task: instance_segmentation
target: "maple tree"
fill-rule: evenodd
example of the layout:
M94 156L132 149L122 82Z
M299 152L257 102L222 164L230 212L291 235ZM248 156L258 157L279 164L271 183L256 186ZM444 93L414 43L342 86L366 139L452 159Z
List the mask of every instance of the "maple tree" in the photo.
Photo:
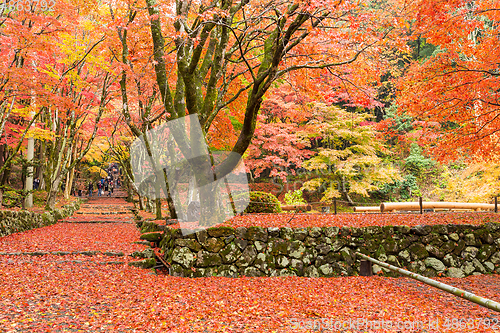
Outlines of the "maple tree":
M167 2L148 0L147 5L151 21L151 31L154 48L154 61L156 80L162 103L170 119L197 114L203 131L207 134L220 112L239 99L243 99L244 110L240 111L241 129L231 150L233 154L214 167L214 173L219 177L231 172L247 149L254 135L258 114L265 94L275 80L296 70L305 69L316 69L346 66L361 59L373 49L377 49L392 30L388 23L390 12L364 3L345 1L299 2L292 4L278 1L254 2L230 2L202 1L198 3ZM201 193L200 201L210 203L217 197L209 193ZM174 60L175 67L171 67L170 59ZM174 77L168 75L173 69ZM194 171L200 166L192 165ZM192 146L195 151L201 148ZM204 140L195 144L204 144Z
M311 118L311 113L304 99L286 85L270 91L271 96L262 103L260 116L257 123L252 142L244 156L246 165L253 173L257 179L265 169L270 169L269 177L278 177L285 183L289 174L295 175L295 168L300 168L304 160L315 154L307 148L311 146L309 139L304 132L304 128L300 124Z
M314 116L306 125L311 136L322 138L324 146L319 148L317 155L308 160L303 164L306 169L315 173L302 187L302 189L316 191L319 187L325 191L321 201L331 202L334 198L344 197L352 205L350 194L356 194L367 196L369 191L374 191L385 183L390 183L400 178L398 172L382 160L381 155L387 152L384 146L376 140L376 133L369 122L370 116L366 114L350 113L336 107L328 107L324 105L316 105Z
M489 0L469 1L455 0L451 1L415 1L409 4L409 20L413 20L411 27L414 38L420 38L437 47L428 59L414 61L399 82L397 102L403 111L415 116L418 120L440 122L441 128L431 142L434 146L434 153L441 160L454 159L464 155L472 157L495 158L499 140L498 133L500 126L500 107L498 60L500 51L498 47L498 23L500 19L498 2Z
M49 16L25 12L17 13L9 12L4 6L0 11L0 55L0 139L0 205L2 204L5 185L10 175L14 159L18 156L19 151L23 148L24 139L29 136L35 136L50 139L43 127L35 123L43 110L44 100L39 101L39 108L34 108L30 97L35 94L42 94L40 86L36 84L34 79L37 75L34 64L35 60L44 59L50 55L50 39L61 26L58 21Z
M108 67L101 57L95 55L96 48L102 41L92 32L96 30L92 23L87 6L78 7L61 2L54 5L54 12L41 11L34 6L29 9L17 10L2 9L2 38L8 48L3 48L1 102L2 124L8 121L12 122L13 116L22 117L19 128L22 135L14 136L4 132L4 151L10 151L9 159L5 160L0 171L5 171L3 179L8 178L8 171L12 160L24 143L24 139L29 135L38 140L43 173L46 182L42 183L48 189L47 208L53 210L60 183L84 156L88 150L96 133L99 120L109 100L108 93L112 78L104 73ZM15 130L15 126L7 126L8 130ZM71 189L71 182L67 180L67 184Z
M120 3L110 4L106 14L115 33L109 37L109 43L113 51L114 58L119 62L120 76L121 108L122 117L120 121L126 124L132 136L144 140L151 156L150 143L146 134L156 125L161 124L165 119L166 110L158 102L160 95L159 90L154 84L154 68L150 51L153 47L150 38L147 38L149 30L149 15L144 9L140 9L136 1L132 3ZM141 207L143 207L143 198L148 199L139 190L135 181L129 154L125 151L130 148L130 143L123 140L119 143L113 139L110 148L115 157L119 159L123 165L127 182L138 196ZM167 201L169 205L171 218L176 218L176 213L171 196L167 194ZM155 202L156 218L161 219L161 201L158 197L153 199ZM114 127L113 133L118 134L124 131L118 125Z

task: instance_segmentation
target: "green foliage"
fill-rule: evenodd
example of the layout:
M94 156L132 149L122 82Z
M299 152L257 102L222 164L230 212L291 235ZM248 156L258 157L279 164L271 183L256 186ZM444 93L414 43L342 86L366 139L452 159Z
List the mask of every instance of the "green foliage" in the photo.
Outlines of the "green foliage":
M239 132L243 128L243 124L234 116L230 115L228 116L235 131Z
M386 109L386 115L383 120L392 120L393 125L389 129L393 131L400 135L402 135L413 130L414 129L413 120L411 116L404 114L398 114L398 110L397 105L393 104Z
M23 202L29 193L34 193L38 192L33 190L27 191L24 189L17 189L13 188L8 185L1 186L3 193L3 200L2 205L8 208L17 207L23 207ZM33 202L35 206L40 203L40 198L34 195Z
M416 143L412 143L410 150L410 154L405 161L404 166L405 170L414 176L418 178L422 177L423 175L436 165L435 161L429 158L424 157L422 154L422 149Z
M370 115L366 114L350 113L336 107L328 107L321 105L317 105L316 114L313 120L308 123L310 135L314 137L321 137L323 142L327 142L327 147L319 148L317 155L304 163L304 167L316 176L305 183L301 189L311 191L324 190L323 202L330 202L334 199L342 196L355 195L367 196L385 183L391 183L395 180L400 178L397 170L384 163L383 159L386 149L377 137L375 130L369 123Z
M43 190L36 190L34 191L33 192L33 202L34 206L43 207L46 201L47 195L47 191Z
M3 193L3 204L4 206L9 208L19 206L21 206L21 202L23 199L22 195L17 191L13 190L8 190Z
M282 211L280 203L276 197L272 194L264 192L257 191L253 191L249 193L250 202L244 213L281 213ZM239 199L236 195L235 200Z
M284 199L287 205L293 205L302 204L306 204L306 202L303 198L302 195L302 191L299 189L293 192L289 191L286 193Z
M398 180L392 183L388 184L384 184L382 188L377 191L376 193L391 201L396 200L407 200L413 197L421 195L420 190L417 183L417 178L413 175L409 174L402 180Z

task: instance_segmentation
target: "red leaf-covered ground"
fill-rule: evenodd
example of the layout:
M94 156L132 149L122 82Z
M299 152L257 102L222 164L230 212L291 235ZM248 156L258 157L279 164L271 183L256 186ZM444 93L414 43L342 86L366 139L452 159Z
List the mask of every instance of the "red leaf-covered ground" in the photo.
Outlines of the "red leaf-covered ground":
M132 218L132 214L120 214L125 223L65 223L0 238L0 252L67 251L100 251L93 255L76 254L62 255L0 255L0 331L7 332L321 332L493 332L500 329L497 313L407 278L359 277L325 278L282 277L244 278L233 279L216 277L192 279L153 274L151 270L130 267L122 262L131 261L131 257L111 257L104 255L105 251L130 253L146 246L131 243L140 239L135 224L129 222ZM361 215L298 215L288 224L291 214L238 217L232 220L235 225L288 226L336 225L341 226L453 223L466 223L477 224L498 220L495 214ZM442 278L438 280L500 302L500 275L482 275L460 279ZM123 200L113 199L118 208L87 206L81 209L88 214L75 214L76 222L95 219L101 212L124 209L126 205Z
M139 240L140 233L135 224L117 223L58 223L58 224L14 234L0 238L0 252L22 252L45 251L120 251L126 254L130 254L135 251L140 251L144 249L144 245L132 243Z
M398 332L491 332L499 314L406 278L357 277L329 278L206 278L194 279L152 275L149 271L125 266L101 265L90 263L56 263L50 258L43 257L29 263L18 260L0 262L0 328L8 332L60 332L69 331L104 332L313 332L311 325L322 323L332 326L332 332L366 332L370 330L359 329L333 330L336 321L346 322L367 319L375 329L375 321L399 321L406 325L425 325L426 330L403 329ZM471 277L464 279L438 279L443 281L498 300L500 296L500 277L492 275ZM454 319L476 319L475 326L453 328L452 324ZM439 329L433 329L436 319L440 324ZM371 330L374 333L388 330Z
M490 222L500 223L500 214L490 213L429 213L420 215L415 213L403 214L383 213L385 214L316 214L302 213L293 215L293 213L273 214L247 214L240 216L236 216L224 224L234 227L247 227L251 226L272 227L290 227L294 228L307 227L326 227L331 226L344 227L389 226L402 225L413 226L427 224L425 225L448 224L467 224L480 225Z

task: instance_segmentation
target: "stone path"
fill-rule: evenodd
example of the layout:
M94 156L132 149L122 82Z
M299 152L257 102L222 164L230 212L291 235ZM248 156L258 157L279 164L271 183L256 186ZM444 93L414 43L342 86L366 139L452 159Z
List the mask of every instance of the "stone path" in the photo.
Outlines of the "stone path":
M125 201L126 194L118 188L111 197L103 196L99 197L94 196L81 205L80 209L73 215L53 225L7 236L0 239L0 261L14 262L16 256L16 261L31 262L35 260L34 256L46 256L56 263L67 262L80 263L92 261L101 264L123 264L135 261L137 253L149 248L149 243L139 240L140 233L135 224L133 211L134 205Z

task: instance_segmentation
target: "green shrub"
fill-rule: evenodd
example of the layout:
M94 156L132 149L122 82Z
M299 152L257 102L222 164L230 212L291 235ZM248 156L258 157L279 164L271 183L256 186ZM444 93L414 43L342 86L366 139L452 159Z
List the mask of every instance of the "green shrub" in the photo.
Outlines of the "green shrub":
M284 200L287 205L293 205L306 204L306 201L303 199L302 192L299 188L299 190L295 190L294 192L288 191L285 195Z
M3 203L5 207L9 207L10 208L16 206L20 206L22 198L20 194L17 191L11 190L3 192L3 198L4 202Z
M249 192L249 198L250 202L248 206L244 212L247 213L278 213L282 212L280 204L278 200L274 195L269 193L256 191ZM233 199L237 200L239 196L237 196Z
M422 154L422 150L417 144L413 143L410 149L410 154L405 161L404 166L405 170L413 175L418 178L424 176L427 171L434 169L436 162L429 158L424 157Z

